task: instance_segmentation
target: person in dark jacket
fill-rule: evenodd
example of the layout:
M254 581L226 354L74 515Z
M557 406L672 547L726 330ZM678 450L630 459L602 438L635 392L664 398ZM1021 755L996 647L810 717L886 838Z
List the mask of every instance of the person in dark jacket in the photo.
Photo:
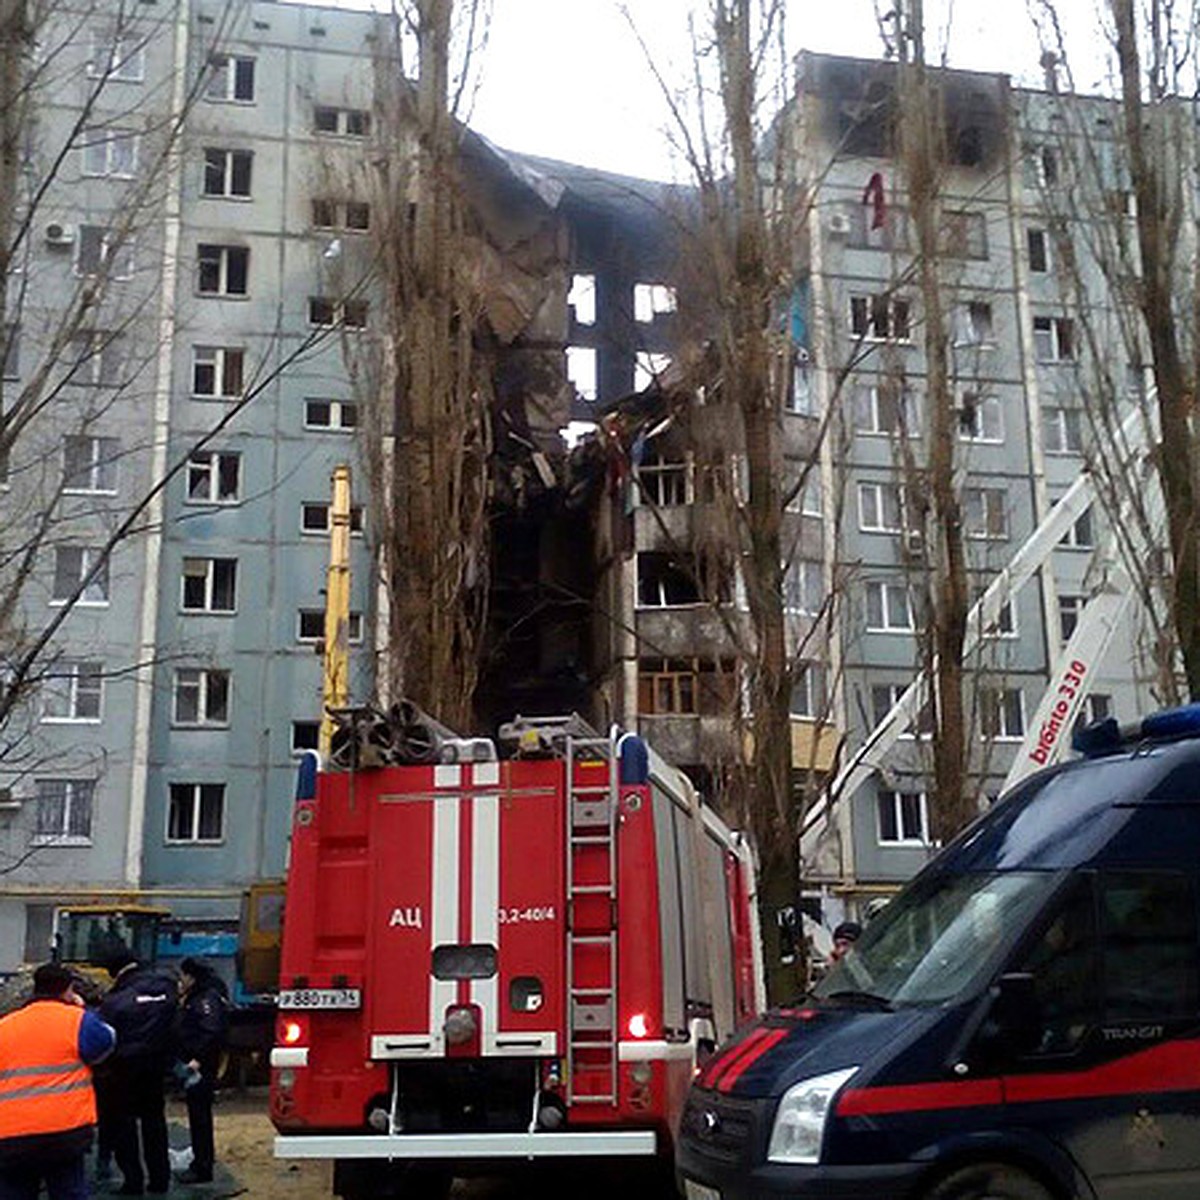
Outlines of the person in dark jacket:
M212 1107L222 1047L227 1029L228 993L222 980L202 961L186 957L181 964L180 993L180 1010L177 1035L177 1053L181 1065L193 1155L193 1162L180 1177L183 1182L202 1183L212 1182L215 1156Z
M113 1151L124 1181L117 1195L164 1194L169 1188L170 1178L164 1085L176 1012L176 987L173 978L148 966L142 966L129 951L118 951L106 966L114 982L101 1003L100 1014L117 1032L117 1046L101 1088L102 1118L111 1122Z
M58 964L47 963L34 971L32 1000L0 1019L0 1200L37 1200L44 1182L50 1200L86 1200L88 1193L83 1162L96 1124L96 1106L90 1068L113 1051L115 1031L85 1006L74 989L71 973Z

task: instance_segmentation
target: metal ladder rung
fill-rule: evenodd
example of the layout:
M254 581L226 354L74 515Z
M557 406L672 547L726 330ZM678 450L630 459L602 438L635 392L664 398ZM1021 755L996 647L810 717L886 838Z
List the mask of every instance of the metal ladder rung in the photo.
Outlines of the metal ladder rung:
M572 889L571 896L588 896L606 894L611 894L613 890L611 883L591 885L581 885L577 886Z
M590 845L612 845L613 840L610 836L604 835L595 835L591 834L587 835L572 834L570 839L573 846Z
M577 1094L572 1097L572 1104L615 1104L617 1099L615 1095L609 1094L593 1094L581 1095Z
M572 996L607 997L611 997L614 993L614 989L610 988L573 988L571 991Z
M606 934L580 935L574 935L570 938L572 943L578 945L589 945L610 944L614 938L614 934L610 933Z

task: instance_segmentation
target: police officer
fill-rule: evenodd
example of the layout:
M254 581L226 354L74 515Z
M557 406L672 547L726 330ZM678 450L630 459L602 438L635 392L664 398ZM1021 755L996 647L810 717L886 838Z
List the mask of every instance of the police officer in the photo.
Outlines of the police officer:
M96 1106L90 1067L112 1052L115 1042L114 1029L86 1008L74 989L71 973L58 964L44 964L33 973L33 998L24 1006L0 1019L0 1200L36 1200L44 1182L50 1200L85 1200L88 1194L84 1164L96 1121Z
M165 1107L165 1082L176 1010L176 987L172 977L140 964L128 950L116 952L106 966L114 981L101 1004L101 1015L116 1029L117 1045L102 1089L106 1104L110 1104L113 1152L124 1179L118 1195L164 1194L171 1185Z
M188 957L181 962L180 992L181 996L177 1043L177 1052L183 1068L183 1078L193 1156L193 1162L181 1176L181 1181L189 1183L212 1182L214 1163L214 1140L212 1107L221 1050L227 1027L228 994L223 982L203 961Z

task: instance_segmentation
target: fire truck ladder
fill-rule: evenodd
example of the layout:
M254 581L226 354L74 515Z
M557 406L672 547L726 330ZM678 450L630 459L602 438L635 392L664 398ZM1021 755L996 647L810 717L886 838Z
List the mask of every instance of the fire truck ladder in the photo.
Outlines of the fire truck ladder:
M598 734L576 714L563 718L518 718L500 729L500 738L531 745L535 738L543 750L552 751L564 759L566 779L566 973L567 1007L566 1100L569 1105L616 1105L618 1077L617 930L617 860L618 768L613 741ZM604 783L581 784L579 765L599 759L607 764ZM597 1075L606 1081L597 1089Z

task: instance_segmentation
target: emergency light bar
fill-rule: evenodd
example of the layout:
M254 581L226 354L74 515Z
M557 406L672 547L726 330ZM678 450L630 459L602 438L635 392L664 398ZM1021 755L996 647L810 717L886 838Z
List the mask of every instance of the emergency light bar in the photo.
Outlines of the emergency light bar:
M1072 742L1073 748L1088 758L1096 758L1115 753L1131 744L1144 741L1167 742L1200 735L1200 703L1192 703L1156 713L1132 723L1121 725L1112 717L1090 724L1076 733Z

